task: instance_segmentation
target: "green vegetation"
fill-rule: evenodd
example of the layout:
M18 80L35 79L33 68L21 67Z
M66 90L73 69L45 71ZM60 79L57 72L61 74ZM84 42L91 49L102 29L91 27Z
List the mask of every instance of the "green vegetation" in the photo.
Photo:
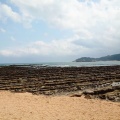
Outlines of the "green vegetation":
M102 61L120 61L120 54L113 54L115 55L110 55L98 58L96 58L84 57L76 59L75 62L89 62Z

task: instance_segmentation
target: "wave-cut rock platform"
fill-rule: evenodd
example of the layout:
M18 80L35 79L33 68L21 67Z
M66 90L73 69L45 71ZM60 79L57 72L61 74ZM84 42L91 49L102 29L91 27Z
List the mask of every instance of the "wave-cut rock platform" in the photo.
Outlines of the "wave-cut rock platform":
M74 96L78 97L84 94L86 98L96 98L114 101L115 102L120 102L120 66L110 66L90 67L40 67L16 66L1 66L0 69L0 90L8 90L14 92L29 92L35 94L55 95L58 94L72 93L71 97L75 97Z

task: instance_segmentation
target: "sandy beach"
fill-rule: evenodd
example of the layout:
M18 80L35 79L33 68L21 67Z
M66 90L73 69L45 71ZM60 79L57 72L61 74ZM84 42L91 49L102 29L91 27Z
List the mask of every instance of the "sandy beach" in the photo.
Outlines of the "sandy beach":
M84 96L80 97L60 96L53 96L33 95L30 93L12 93L8 91L0 91L0 120L120 120L120 104L108 101L93 99L85 99Z

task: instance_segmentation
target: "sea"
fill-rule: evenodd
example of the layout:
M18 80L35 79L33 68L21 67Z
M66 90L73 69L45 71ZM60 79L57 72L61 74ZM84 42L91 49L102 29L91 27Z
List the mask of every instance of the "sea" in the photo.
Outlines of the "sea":
M100 66L113 66L120 65L120 61L99 61L95 62L47 62L33 63L4 63L0 64L0 66L8 66L13 65L24 66L28 66L43 67L85 67Z

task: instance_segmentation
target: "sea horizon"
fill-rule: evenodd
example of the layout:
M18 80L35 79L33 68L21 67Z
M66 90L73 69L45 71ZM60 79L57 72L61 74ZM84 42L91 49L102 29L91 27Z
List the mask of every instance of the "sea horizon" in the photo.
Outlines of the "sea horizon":
M89 66L87 67L98 66L109 66L120 65L120 61L97 61L95 62L38 62L28 63L30 62L26 63L0 63L0 66L9 66L13 65L26 66L34 66L49 67L85 67Z

